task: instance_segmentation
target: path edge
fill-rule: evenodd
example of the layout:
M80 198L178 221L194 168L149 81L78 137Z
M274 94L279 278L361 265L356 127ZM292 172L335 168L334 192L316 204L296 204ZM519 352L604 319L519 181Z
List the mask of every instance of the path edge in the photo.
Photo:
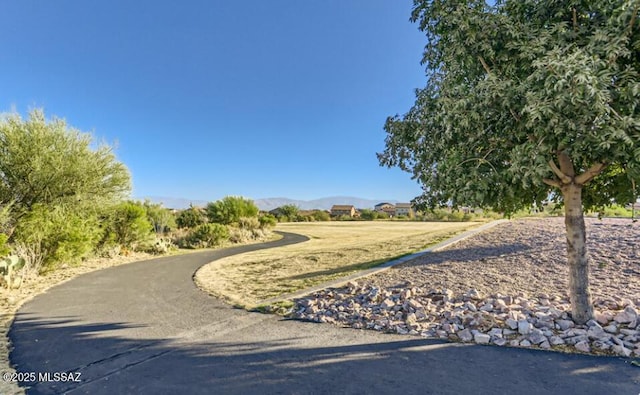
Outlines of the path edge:
M392 260L375 267L368 269L343 277L310 287L291 293L285 294L259 302L256 306L261 306L284 302L294 299L300 298L319 291L330 288L336 288L345 284L350 281L352 281L385 271L395 266L402 264L430 253L442 250L470 237L504 223L509 222L506 218L492 221L481 226L464 232L421 251Z

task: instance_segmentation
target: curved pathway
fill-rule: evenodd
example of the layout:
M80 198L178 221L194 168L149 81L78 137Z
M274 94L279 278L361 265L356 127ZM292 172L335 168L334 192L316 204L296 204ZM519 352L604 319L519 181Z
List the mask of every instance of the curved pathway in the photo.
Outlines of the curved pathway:
M558 354L531 350L465 345L285 320L276 316L248 312L229 306L197 289L192 280L193 273L203 264L229 255L305 241L305 236L284 234L284 238L274 242L155 259L89 273L56 287L26 303L17 314L9 335L14 348L10 359L20 374L36 380L25 382L29 394L179 394L280 393L321 394L354 393L479 394L516 393L520 394L565 393L595 394L610 393L635 395L640 393L640 370L620 359ZM74 373L71 377L80 381L59 380L61 372Z

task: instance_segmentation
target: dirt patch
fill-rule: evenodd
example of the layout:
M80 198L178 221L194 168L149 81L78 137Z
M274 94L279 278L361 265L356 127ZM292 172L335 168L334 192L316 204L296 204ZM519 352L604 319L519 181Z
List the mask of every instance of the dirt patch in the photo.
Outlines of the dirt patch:
M519 220L502 224L460 242L445 250L429 254L370 278L382 287L393 287L408 281L425 288L447 288L456 293L464 293L471 289L476 289L487 295L498 293L513 295L524 293L531 295L544 293L562 298L567 297L568 273L566 258L566 242L563 218ZM594 298L616 297L634 299L640 297L640 224L623 219L606 219L600 220L588 218L586 222L588 251L590 255L590 270L591 290Z

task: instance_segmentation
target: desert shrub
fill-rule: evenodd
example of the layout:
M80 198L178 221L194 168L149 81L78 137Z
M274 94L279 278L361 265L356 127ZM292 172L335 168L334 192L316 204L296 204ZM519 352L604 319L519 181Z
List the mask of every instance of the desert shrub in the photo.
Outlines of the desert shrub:
M139 245L149 241L152 237L153 227L147 217L147 213L145 208L142 204L130 201L119 203L108 212L105 218L106 222L105 226L106 232L103 240L103 244L111 244L112 242L128 249L135 249Z
M249 242L253 240L253 234L251 230L240 228L232 228L230 231L229 240L233 243L240 244Z
M260 217L259 218L260 227L264 229L268 228L272 228L276 226L277 222L277 221L276 217L270 214L267 214Z
M237 224L238 227L244 229L250 230L259 229L260 227L260 222L258 218L254 217L242 217L238 219Z
M100 239L102 231L99 227L97 217L88 213L69 210L62 207L49 207L41 205L35 205L30 212L20 219L14 235L15 241L23 244L35 255L33 261L41 261L44 270L51 268L61 262L75 263L91 254Z
M258 208L252 200L237 196L228 196L215 202L208 203L206 207L206 216L210 222L222 224L230 224L237 223L241 217L257 217L259 212Z
M239 244L251 242L266 239L270 232L265 229L258 228L250 230L251 229L234 227L230 228L229 235L229 240L233 243Z
M161 204L154 204L147 200L143 203L146 211L148 220L151 223L156 234L163 234L171 230L177 228L176 219L172 212L168 209L164 208Z
M8 237L5 233L0 233L0 257L3 257L10 254L10 249L8 245L7 246Z
M207 218L204 212L200 208L194 207L190 207L190 208L180 211L176 217L175 221L177 226L180 228L194 228L207 222Z
M313 218L317 221L330 221L330 215L328 212L321 210L314 210L312 214Z
M378 214L376 211L369 209L362 209L360 212L360 217L361 219L370 221L378 218Z
M216 246L229 239L229 231L227 226L214 223L208 223L199 225L190 231L186 239L190 248L206 248Z
M176 245L168 238L156 237L144 243L140 246L140 250L144 252L152 254L157 255L165 254L172 250L176 250Z

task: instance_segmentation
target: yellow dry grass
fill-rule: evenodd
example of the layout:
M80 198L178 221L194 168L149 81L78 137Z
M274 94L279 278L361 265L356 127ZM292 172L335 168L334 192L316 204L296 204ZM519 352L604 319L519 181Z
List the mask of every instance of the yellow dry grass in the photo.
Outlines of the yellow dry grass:
M461 232L482 225L478 222L336 222L290 223L279 224L275 230L306 235L311 239L307 242L274 249L256 251L215 261L203 267L196 273L195 280L202 289L231 303L245 307L254 307L264 300L326 282L365 269L376 266L393 258L421 250Z

